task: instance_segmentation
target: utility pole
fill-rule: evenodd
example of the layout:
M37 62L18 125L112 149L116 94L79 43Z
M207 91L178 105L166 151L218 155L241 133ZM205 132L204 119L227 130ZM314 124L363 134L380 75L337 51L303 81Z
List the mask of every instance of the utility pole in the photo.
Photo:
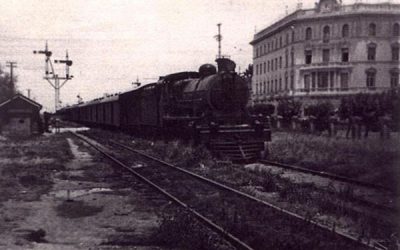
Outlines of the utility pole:
M221 43L222 39L221 30L221 25L223 24L219 23L217 24L218 28L218 35L214 36L215 38L218 42L218 56L216 57L221 58Z
M14 68L17 68L17 63L15 62L6 62L6 67L9 67L10 69L10 89L12 92L12 94L16 94L13 92L15 91L14 80Z
M28 98L30 99L31 93L31 89L27 89Z
M51 59L52 52L48 50L48 45L46 41L45 50L35 51L32 52L35 54L44 54L46 58L45 59L45 74L44 79L48 81L50 85L54 88L55 92L55 112L59 109L60 105L60 89L65 85L67 81L72 79L73 77L74 76L70 75L69 68L72 64L72 60L69 60L68 50L67 52L66 50L66 55L65 60L54 60L54 64L55 63L65 64L65 77L63 76L59 76L59 75L55 73L53 65ZM65 80L61 83L60 84L60 80Z

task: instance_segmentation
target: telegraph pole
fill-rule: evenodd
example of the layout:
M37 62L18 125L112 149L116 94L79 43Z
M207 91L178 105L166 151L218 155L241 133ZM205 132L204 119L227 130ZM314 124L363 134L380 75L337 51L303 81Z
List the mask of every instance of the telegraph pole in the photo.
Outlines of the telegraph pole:
M14 68L17 68L17 63L15 62L6 62L6 67L9 67L10 69L10 88L14 95L15 88L14 83Z
M66 50L66 55L65 60L54 60L54 64L55 63L65 64L65 76L59 76L59 75L55 73L53 65L51 60L52 52L48 50L48 45L46 41L45 50L35 51L32 52L35 54L44 54L45 56L45 74L44 79L48 81L50 85L54 88L55 92L55 111L57 111L60 105L60 89L65 85L67 81L72 79L73 77L74 76L70 75L69 68L72 64L72 60L69 60L68 50L67 52ZM63 80L62 84L59 80Z
M218 35L214 36L215 38L218 42L218 58L221 58L221 43L222 39L221 30L221 25L223 24L219 23L217 24L218 28Z

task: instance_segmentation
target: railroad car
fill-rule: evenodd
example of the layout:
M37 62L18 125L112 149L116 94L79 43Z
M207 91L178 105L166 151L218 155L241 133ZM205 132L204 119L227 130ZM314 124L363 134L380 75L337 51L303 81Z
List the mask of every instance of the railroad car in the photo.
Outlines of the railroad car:
M176 138L192 139L196 143L205 143L215 153L236 160L257 158L265 155L267 150L267 142L271 140L271 135L268 117L259 116L255 117L250 115L246 107L249 96L249 90L244 79L235 72L235 63L227 58L217 58L218 69L212 64L201 65L198 72L180 72L161 77L158 81L123 93L96 99L92 101L65 108L61 111L67 119L91 126L102 126L110 128L117 128L130 133L148 134L160 136L165 139Z

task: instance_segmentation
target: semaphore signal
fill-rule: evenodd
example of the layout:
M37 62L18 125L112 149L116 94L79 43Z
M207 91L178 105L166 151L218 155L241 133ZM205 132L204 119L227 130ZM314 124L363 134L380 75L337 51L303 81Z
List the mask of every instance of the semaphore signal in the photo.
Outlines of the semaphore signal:
M73 77L74 76L70 75L70 71L69 67L72 66L72 60L69 60L68 50L66 54L65 60L54 60L54 63L65 64L65 76L59 76L59 75L55 73L53 65L51 60L52 52L48 50L48 46L47 41L45 45L45 50L33 51L34 54L44 54L46 58L45 59L45 74L44 79L48 81L55 91L55 110L56 112L59 108L60 104L60 89L65 85L67 81L72 79ZM63 81L60 85L60 80L65 80Z

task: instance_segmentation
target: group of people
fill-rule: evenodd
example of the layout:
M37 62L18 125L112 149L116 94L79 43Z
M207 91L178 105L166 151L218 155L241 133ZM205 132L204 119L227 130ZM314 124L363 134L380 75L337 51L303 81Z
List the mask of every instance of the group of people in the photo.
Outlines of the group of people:
M380 130L383 137L384 128L388 128L397 130L399 125L400 105L400 94L397 89L390 91L377 94L360 94L342 98L338 111L339 119L347 121L346 139L350 136L355 137L361 137L361 126L365 127L364 137L368 137L369 132L372 130Z

